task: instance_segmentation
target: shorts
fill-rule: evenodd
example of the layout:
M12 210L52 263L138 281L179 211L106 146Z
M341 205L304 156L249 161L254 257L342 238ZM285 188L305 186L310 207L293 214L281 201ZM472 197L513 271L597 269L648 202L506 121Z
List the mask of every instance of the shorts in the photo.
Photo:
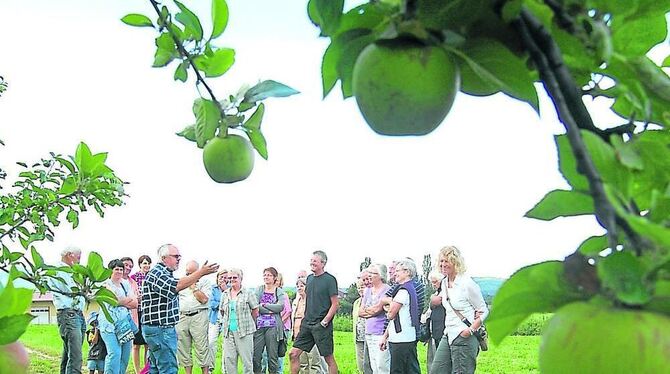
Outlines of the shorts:
M299 332L294 342L293 346L305 352L310 352L315 344L316 345L321 356L328 356L332 355L334 351L333 334L333 324L329 322L328 326L324 327L319 323L314 324L310 324L303 322L300 327Z
M95 370L99 370L97 371L102 372L104 371L105 361L104 359L100 360L88 360L87 363L87 368L92 371Z

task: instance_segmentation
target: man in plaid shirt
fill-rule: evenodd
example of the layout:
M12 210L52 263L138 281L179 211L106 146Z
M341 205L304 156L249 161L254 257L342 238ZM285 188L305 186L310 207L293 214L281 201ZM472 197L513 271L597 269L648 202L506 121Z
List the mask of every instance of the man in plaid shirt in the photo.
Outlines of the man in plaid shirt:
M177 352L177 338L175 326L179 320L179 305L178 292L194 284L203 276L214 273L219 269L218 264L211 264L205 263L201 268L189 275L179 279L174 278L173 273L178 267L181 256L177 247L171 244L165 244L158 249L158 255L160 262L148 272L142 286L142 299L141 303L142 313L142 332L149 349L148 353L151 366L150 373L155 374L174 374L178 373Z

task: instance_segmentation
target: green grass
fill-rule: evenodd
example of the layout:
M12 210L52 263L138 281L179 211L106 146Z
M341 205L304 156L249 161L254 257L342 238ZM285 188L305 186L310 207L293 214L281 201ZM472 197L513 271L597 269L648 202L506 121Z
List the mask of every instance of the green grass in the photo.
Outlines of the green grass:
M509 336L499 347L492 347L488 352L481 352L478 358L477 373L486 374L539 373L538 366L538 349L540 340L540 336ZM53 325L31 325L26 333L19 339L32 351L31 356L30 373L50 374L59 372L60 355L62 348L62 342L59 336L57 326ZM345 332L335 331L335 356L341 373L345 374L356 373L355 349L351 332ZM423 344L418 344L418 351L422 370L425 374L426 349ZM217 366L215 373L222 373L220 350L217 354ZM89 347L85 344L83 348L85 358ZM128 367L128 373L134 373L131 362ZM288 373L288 356L286 363L284 373ZM199 374L199 368L194 371ZM184 373L182 368L179 373Z

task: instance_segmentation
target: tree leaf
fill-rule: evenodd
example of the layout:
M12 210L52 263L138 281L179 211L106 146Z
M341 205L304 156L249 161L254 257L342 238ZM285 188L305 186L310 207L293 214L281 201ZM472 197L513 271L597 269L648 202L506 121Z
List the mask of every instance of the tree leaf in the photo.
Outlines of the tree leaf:
M645 271L640 260L629 251L616 251L596 262L596 268L598 276L601 281L603 286L613 291L617 299L629 305L641 305L647 303L651 298L651 294L650 290L643 282Z
M154 58L153 67L160 67L165 66L171 62L174 58L178 56L177 50L173 40L169 33L165 32L160 35L156 38L155 43L157 47Z
M182 63L178 65L174 73L174 81L178 80L184 82L186 82L188 78L188 68L189 64L188 60L186 60L182 62Z
M519 270L503 283L494 298L490 314L486 321L491 338L495 344L499 344L504 338L515 330L517 326L533 313L544 313L551 312L568 303L586 298L570 287L563 274L563 263L558 261L549 261L525 267Z
M18 340L20 336L24 334L33 318L35 317L27 313L24 314L7 316L0 318L0 345L8 344Z
M194 40L199 41L203 40L203 30L199 19L195 13L194 13L180 2L176 0L175 1L181 12L176 15L175 19L181 23L185 28L184 32L193 36Z
M461 51L451 47L447 48L466 63L461 65L461 91L476 96L486 96L501 91L512 97L528 103L535 111L539 114L539 100L534 85L534 77L523 60L515 55L504 45L497 41L490 39L478 39L471 41Z
M308 4L308 13L313 23L321 28L321 36L329 36L333 34L338 30L340 19L342 15L344 4L344 0L310 0Z
M88 163L90 163L90 159L92 158L92 154L88 146L84 142L80 142L76 150L74 159L78 169L83 173L81 174L86 174L88 170L85 169Z
M260 130L261 125L264 113L264 105L265 104L261 103L256 110L243 125L243 127L249 130L256 131Z
M664 41L667 35L667 27L664 14L650 15L642 18L631 20L626 20L619 22L615 17L612 23L612 41L615 51L620 54L627 56L642 56L646 54L650 48Z
M128 14L121 19L121 21L128 25L138 27L154 27L153 23L147 16L140 14Z
M199 148L203 148L207 141L208 141L214 137L221 118L221 114L215 102L200 98L194 101L193 109L196 119L195 129L196 141Z
M221 35L225 30L228 23L229 15L229 9L226 0L212 0L212 6L211 10L212 18L213 29L209 40L214 39Z
M234 63L235 59L235 50L228 48L222 48L214 51L212 56L208 56L206 59L206 62L204 70L206 77L217 77L225 74Z
M104 266L102 257L96 252L92 252L88 254L87 266L90 271L92 275L92 280L99 282L104 281L103 277L108 269Z
M537 205L525 214L526 217L544 220L551 220L558 217L562 217L592 214L594 213L594 206L592 197L588 194L577 191L559 190L553 190L546 195Z
M190 125L186 127L181 131L177 133L176 134L176 135L181 136L185 138L190 141L196 142L195 125Z
M67 214L66 217L67 221L71 223L73 229L77 227L79 222L78 217L79 212L73 209L70 209Z
M267 160L268 158L267 145L266 140L260 129L255 130L255 129L245 129L248 136L253 146L262 157Z
M0 305L3 305L0 309L0 317L19 315L25 313L31 306L33 290L22 288L16 288L11 279L6 282L5 288L0 291Z
M271 80L265 80L247 90L244 96L243 102L257 102L270 97L285 97L297 94L300 92L279 82Z
M33 262L35 268L40 268L44 265L44 261L42 257L38 251L36 250L34 246L31 246L31 254Z
M592 236L587 239L579 245L578 251L586 256L594 256L605 249L609 247L607 235L602 235L600 236Z

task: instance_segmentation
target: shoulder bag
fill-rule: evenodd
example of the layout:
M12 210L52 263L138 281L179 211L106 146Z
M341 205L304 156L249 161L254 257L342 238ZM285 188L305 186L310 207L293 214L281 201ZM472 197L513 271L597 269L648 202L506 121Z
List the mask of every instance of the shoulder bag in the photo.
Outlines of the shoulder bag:
M482 325L473 333L477 339L479 343L480 348L483 352L488 350L488 335L485 327L482 321ZM451 308L466 326L471 327L471 322L465 317L457 310L453 306L450 301L448 294L447 295L447 301Z

